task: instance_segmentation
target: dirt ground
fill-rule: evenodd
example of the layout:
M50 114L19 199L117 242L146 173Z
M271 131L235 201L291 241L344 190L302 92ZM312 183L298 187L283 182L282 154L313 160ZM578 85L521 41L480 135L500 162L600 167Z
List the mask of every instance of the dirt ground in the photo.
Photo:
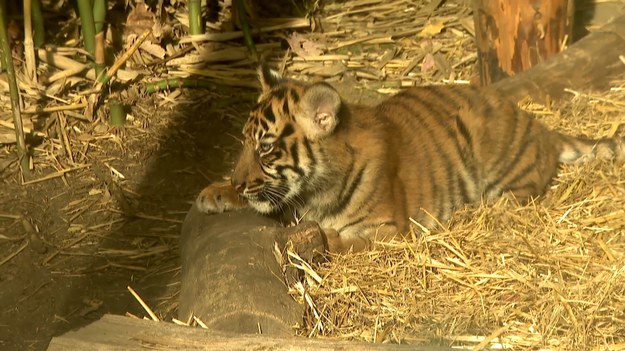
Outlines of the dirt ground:
M14 155L5 149L0 157L3 170L0 198L0 271L0 350L45 350L51 337L92 322L106 313L147 315L126 288L131 286L161 318L171 317L176 308L177 274L179 270L177 242L181 223L190 204L201 188L224 172L233 155L232 151L248 106L244 101L253 91L239 91L238 103L229 103L223 94L215 91L196 90L183 92L174 107L158 106L165 101L156 97L145 99L131 109L136 124L120 133L112 133L103 126L83 135L87 147L82 150L92 167L69 172L63 176L29 185L20 185ZM56 170L36 163L34 179L38 179Z
M61 146L49 142L34 147L34 173L23 186L13 148L0 147L0 323L0 350L45 350L52 337L93 322L106 313L135 315L143 318L146 313L127 288L133 288L161 319L169 320L176 315L176 304L179 285L178 239L182 222L191 203L203 186L227 173L237 153L240 130L257 93L254 89L232 88L226 90L185 90L156 94L138 99L129 113L132 118L123 130L113 130L103 123L92 125L67 117L75 164L89 164L83 168L72 167ZM350 101L371 103L380 97L353 90L346 96L348 83L338 89ZM415 55L408 51L394 68L389 65L388 71L402 72ZM418 45L421 41L404 40L393 45L403 45L404 52L410 49L426 51ZM299 61L301 75L310 74L320 64ZM445 57L456 57L467 66L472 65L454 45ZM400 74L403 79L420 82L421 77ZM362 71L351 69L367 77L378 70ZM60 170L69 170L61 176L46 179ZM44 116L37 122L45 124L50 116ZM462 42L472 47L472 40L467 39ZM456 43L458 39L450 34L450 40ZM438 73L436 81L445 77Z
M227 173L237 154L240 132L257 90L236 88L236 93L205 90L185 90L176 99L175 108L159 95L143 99L132 108L133 125L118 133L101 125L83 136L89 145L84 153L92 167L69 172L63 176L27 185L20 185L14 154L5 149L0 157L3 183L0 195L0 258L7 261L0 265L0 349L15 350L45 350L51 337L91 323L107 313L147 315L126 287L133 288L160 318L168 320L175 316L179 284L178 239L182 222L191 203L203 186ZM380 99L380 95L363 91L349 91L346 84L335 83L337 87L348 100L353 102L374 101ZM55 172L50 166L40 170L36 165L34 180Z

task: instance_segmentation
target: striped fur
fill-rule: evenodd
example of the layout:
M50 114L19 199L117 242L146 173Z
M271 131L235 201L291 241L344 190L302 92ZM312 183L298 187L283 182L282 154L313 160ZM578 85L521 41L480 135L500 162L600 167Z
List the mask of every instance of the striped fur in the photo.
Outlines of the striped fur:
M547 129L525 112L493 91L466 86L436 86L411 88L373 107L346 105L333 88L324 83L307 83L280 78L276 73L264 67L259 71L263 91L244 128L244 147L229 184L217 183L204 189L197 201L198 208L205 212L219 212L248 205L262 213L269 213L286 207L295 208L304 219L317 221L327 231L330 251L359 250L367 248L372 241L388 239L401 232L407 232L410 217L429 228L449 219L458 206L510 193L520 200L542 195L557 172L560 162L572 163L595 157L611 159L625 157L625 139L588 140L564 135Z

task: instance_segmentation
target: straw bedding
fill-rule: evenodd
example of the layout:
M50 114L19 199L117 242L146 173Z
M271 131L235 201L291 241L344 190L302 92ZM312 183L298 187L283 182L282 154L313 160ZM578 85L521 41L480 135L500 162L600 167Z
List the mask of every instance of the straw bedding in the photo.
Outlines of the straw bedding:
M333 337L377 342L434 343L469 349L496 348L565 350L596 349L625 350L625 169L623 164L592 162L586 165L564 166L547 195L527 205L520 205L512 198L461 209L443 231L427 232L416 226L405 240L384 244L369 252L330 257L329 262L310 266L291 255L292 262L306 273L304 281L290 285L291 295L309 306L304 323L298 327L298 334L314 337ZM311 23L311 31L291 32L280 37L290 46L281 57L272 57L272 63L294 79L324 78L332 82L352 83L354 91L363 87L381 93L395 93L402 87L424 84L465 83L471 80L476 59L470 3L462 1L407 2L403 0L352 0L341 2L328 2ZM522 105L551 127L570 134L597 137L623 134L625 95L623 85L615 84L613 91L599 97L570 92L572 100L547 107L528 103ZM252 70L242 68L236 54L231 65L224 63L200 69L197 64L211 58L227 61L207 44L208 55L190 54L166 63L172 72L206 75L239 86L255 85L250 77ZM276 36L268 33L256 49L263 51L277 51ZM285 26L295 29L308 22L296 21ZM231 50L243 55L246 50L237 43Z
M308 303L310 310L306 322L299 332L306 335L362 339L377 342L437 343L465 348L494 348L572 350L589 349L625 350L625 166L621 163L602 163L597 161L582 165L564 166L546 196L525 206L505 197L496 202L461 209L443 231L431 232L415 227L405 240L379 245L375 251L331 257L330 262L312 267L303 286L292 286L292 294ZM608 136L622 128L623 118L619 107L625 99L625 95L619 87L602 97L578 96L551 111L537 105L525 104L525 108L538 113L538 117L552 127L573 134L584 134L595 137Z
M304 282L290 285L292 296L308 305L308 314L298 331L301 335L365 340L375 342L432 343L470 349L625 350L625 164L593 161L587 164L563 166L546 195L524 206L508 198L459 210L452 221L444 224L445 229L429 232L416 225L403 241L381 244L371 252L331 256L329 262L311 266L295 262L305 273ZM393 3L407 11L396 11L380 1L349 1L344 4L332 4L323 8L328 14L322 22L329 49L322 69L313 57L296 57L285 65L290 74L316 73L333 80L335 70L356 72L360 85L385 93L397 92L397 88L418 84L449 82L465 83L471 79L475 56L471 13L466 2L411 3L414 7ZM616 81L611 92L593 95L572 91L561 102L547 106L525 102L520 105L550 127L568 134L592 137L606 137L625 134L625 84ZM346 66L332 64L334 57ZM307 37L316 39L314 32Z
M593 162L584 165L564 166L547 195L525 206L507 198L459 210L451 223L444 224L445 229L429 233L417 226L402 241L380 244L374 251L330 257L329 262L311 266L298 261L305 273L304 281L290 286L292 295L310 307L304 322L298 329L299 334L317 337L334 337L378 342L435 343L468 349L493 348L569 350L594 349L625 350L625 168L623 164ZM327 3L313 21L305 19L274 20L258 45L259 52L278 51L285 40L289 48L271 62L296 78L322 77L332 82L341 80L382 93L396 92L402 87L433 83L466 83L472 78L476 59L470 3L466 1L351 0ZM624 135L625 84L615 82L615 88L609 93L593 96L572 92L570 101L547 107L528 103L522 105L551 127L570 134L594 137ZM165 64L170 76L201 75L232 86L256 86L246 49L239 41L240 33L214 33L203 38L182 39L181 44L191 41L197 50L177 58L171 56ZM70 85L88 82L83 78L71 77L50 85L45 93L55 95ZM87 166L75 166L43 178L47 180ZM66 115L84 122L82 114L69 111L59 117L62 122ZM143 47L141 62L157 59ZM80 102L66 109L84 108L86 104ZM26 100L33 102L38 95L31 92ZM177 96L172 94L162 98L171 102ZM0 97L2 107L8 106L7 98ZM66 135L64 146L72 154ZM222 30L216 23L208 27ZM13 133L0 133L9 138ZM184 24L184 16L176 16Z

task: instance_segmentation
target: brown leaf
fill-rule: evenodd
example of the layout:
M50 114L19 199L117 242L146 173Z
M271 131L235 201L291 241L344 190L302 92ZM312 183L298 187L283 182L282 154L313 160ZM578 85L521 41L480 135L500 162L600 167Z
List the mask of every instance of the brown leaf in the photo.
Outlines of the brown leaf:
M319 56L323 54L325 48L321 44L314 42L310 40L298 33L292 33L291 35L285 38L285 39L291 48L293 52L299 56L304 57Z
M147 5L143 3L139 3L136 7L129 12L126 22L124 32L124 41L127 45L129 40L130 41L139 36L147 30L152 30L152 34L148 37L147 42L158 43L161 32L160 27L160 23L156 21L155 15L149 9Z
M439 19L431 19L424 27L419 33L418 35L422 37L430 37L434 35L438 34L443 30L445 26L444 22Z
M421 63L421 72L425 72L429 71L436 66L436 63L432 54L431 53L427 53L423 59Z

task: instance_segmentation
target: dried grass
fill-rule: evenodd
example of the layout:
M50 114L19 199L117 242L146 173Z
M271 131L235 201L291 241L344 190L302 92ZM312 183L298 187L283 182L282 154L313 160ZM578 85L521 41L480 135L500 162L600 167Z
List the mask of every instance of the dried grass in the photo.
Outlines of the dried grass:
M306 298L313 309L300 333L305 335L360 339L375 342L386 341L416 343L432 342L464 348L479 349L483 347L518 349L580 350L584 349L625 350L625 168L623 164L597 161L582 165L564 166L547 195L528 205L521 205L509 198L460 210L445 230L430 232L416 229L402 242L380 243L375 251L332 257L332 262L314 266L313 271L323 280L307 279L304 287L293 287L292 292L300 299ZM577 95L572 101L563 103L550 110L535 104L525 104L526 108L539 113L539 118L552 127L568 133L598 137L611 135L625 125L622 112L614 107L625 101L625 94L621 86L602 96Z
M625 350L625 171L623 165L594 162L583 166L564 166L546 197L524 207L508 199L460 210L447 229L436 232L413 231L404 242L381 244L376 251L333 257L330 263L312 266L291 258L301 266L308 279L292 288L292 294L312 307L300 332L305 335L396 342L433 342L467 348L495 348L572 350L589 349ZM265 20L258 49L276 51L286 39L289 49L272 59L290 75L302 80L314 76L350 82L355 90L363 88L392 94L402 87L424 84L465 83L471 79L476 59L470 3L458 0L421 2L401 0L353 0L328 3L313 21L292 18ZM24 116L39 121L51 112L60 113L34 132L48 135L41 147L33 149L37 182L85 171L91 165L84 150L109 142L123 154L127 144L105 128L88 128L86 93L93 87L94 71L72 58L85 56L84 50L62 46L53 51L39 50L40 70L48 80L36 86L21 78L20 86L25 104ZM143 44L116 78L125 82L139 75L158 80L166 68L168 77L198 75L208 77L219 83L240 86L255 85L254 70L240 41L241 32L228 30L221 20L208 25L211 33L204 36L181 38L179 45ZM623 133L625 89L620 83L610 93L596 96L572 91L572 100L548 108L529 103L523 105L551 127L572 134L600 137ZM103 217L102 224L87 227L73 223L80 215L95 210L118 214L111 209L115 194L88 194L96 200L71 203L66 210L72 228L83 234L62 244L43 261L51 267L62 261L57 257L71 254L94 255L93 250L77 251L124 219ZM98 250L95 254L109 259L106 267L120 267L148 274L145 267L134 262L137 257L152 258L177 248L149 238L138 238L139 248L126 250ZM200 103L175 93L157 93L158 107ZM0 143L11 143L14 133L5 113L0 116ZM0 107L8 111L7 83L0 79ZM239 116L242 111L213 104L220 115ZM175 224L179 221L145 214L135 215L155 221ZM222 98L225 106L247 99L242 91L236 98ZM147 117L135 121L142 126L128 126L140 134ZM1 266L25 248L20 248L0 263ZM181 11L175 13L179 23L187 21ZM108 166L114 180L122 174ZM138 104L136 113L151 114ZM146 29L136 23L136 34ZM145 67L160 67L149 72ZM150 135L155 141L163 136Z
M593 349L625 350L625 165L609 163L592 162L585 165L564 167L546 196L524 207L510 198L460 210L445 230L432 232L415 229L404 241L380 244L375 251L331 257L331 262L307 268L305 282L291 287L291 293L310 307L305 324L298 332L303 335L358 339L374 342L436 343L469 349L492 348L570 350ZM395 93L399 88L418 84L465 83L474 75L471 68L475 62L472 21L465 3L433 1L430 6L420 3L386 2L371 0L332 4L323 8L327 13L322 25L328 50L327 56L295 57L287 63L287 71L298 77L313 72L331 79L355 72L359 83L382 93ZM570 91L572 99L547 107L526 102L522 106L552 128L569 134L596 137L623 135L625 94L622 82L616 84L610 93L592 95ZM422 33L441 23L446 30L431 36L404 36L397 28L408 34Z
M294 53L292 62L287 62L288 71L292 73L305 74L319 74L319 61L327 68L338 65L345 69L331 69L321 76L328 78L337 77L346 73L356 75L362 83L375 82L378 89L403 87L444 81L468 80L472 74L472 67L476 60L475 47L472 36L473 26L470 4L463 1L453 1L411 2L403 0L385 1L378 0L364 1L353 1L330 3L323 8L324 15L320 17L320 31L306 35L306 39L317 44L317 49L324 51L323 55L316 54L315 50L297 50L291 45Z

